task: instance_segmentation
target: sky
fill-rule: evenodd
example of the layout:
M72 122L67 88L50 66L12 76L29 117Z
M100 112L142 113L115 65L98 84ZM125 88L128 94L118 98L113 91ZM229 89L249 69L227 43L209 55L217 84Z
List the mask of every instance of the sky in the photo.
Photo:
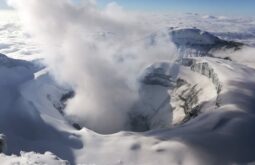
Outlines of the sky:
M0 0L0 9L6 9L7 7L5 0Z
M125 9L130 10L148 11L157 12L161 11L164 12L176 12L180 13L187 12L193 12L209 14L222 15L242 15L255 16L255 0L114 0ZM108 3L114 1L112 0L97 0L98 4L102 7L106 5ZM6 9L8 8L5 2L5 0L0 0L0 9ZM73 0L76 1L81 1L79 0Z
M200 13L217 14L221 14L230 15L234 14L241 15L248 15L252 16L255 15L255 0L116 0L116 2L125 8L129 9L138 10L154 11L185 12L196 12ZM110 0L98 0L99 3L104 5L112 1Z

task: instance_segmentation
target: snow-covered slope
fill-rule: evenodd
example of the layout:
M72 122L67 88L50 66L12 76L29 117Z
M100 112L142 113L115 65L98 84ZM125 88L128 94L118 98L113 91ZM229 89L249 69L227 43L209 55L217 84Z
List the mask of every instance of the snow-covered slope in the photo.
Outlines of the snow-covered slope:
M16 164L21 165L32 165L36 164L43 165L69 165L68 161L65 161L60 159L56 156L53 154L49 152L47 152L44 154L39 154L32 152L28 153L22 152L19 154L22 156L18 156L14 155L8 156L1 154L0 155L0 160L1 164L8 165L12 165Z
M0 86L1 91L0 96L1 103L0 106L0 131L6 136L7 149L6 154L18 154L22 151L34 151L42 153L50 150L51 151L63 158L73 161L71 152L69 147L73 146L79 148L81 144L74 138L70 138L70 133L64 133L68 130L74 130L74 129L69 122L65 120L58 110L54 107L53 100L59 98L67 92L67 90L58 88L58 87L54 82L47 74L43 74L39 77L35 77L35 68L33 63L20 60L11 59L1 54L0 79L1 77ZM55 103L61 104L60 101Z
M254 153L253 134L254 130L253 103L252 87L255 81L253 79L254 70L246 66L219 59L209 58L192 58L189 65L173 64L165 62L152 65L145 71L146 75L153 76L152 81L145 81L141 88L141 94L144 105L136 112L143 116L147 116L151 117L148 129L162 128L143 133L122 132L111 135L100 135L84 128L79 131L73 128L68 120L65 119L54 106L51 101L56 99L47 99L48 94L53 98L59 98L65 90L54 85L54 81L47 78L47 74L43 74L35 79L29 80L18 90L21 94L19 109L26 119L20 118L16 118L10 121L15 120L18 126L12 122L12 126L8 126L9 121L5 121L4 125L14 129L3 131L7 138L8 153L17 153L21 150L30 151L35 151L43 153L49 150L61 158L68 161L72 164L84 163L91 164L146 164L150 165L159 164L177 163L198 165L201 164L231 164L235 163L240 164L244 162L252 162ZM191 91L193 97L195 92L192 90L195 85L198 92L196 95L197 101L191 105L191 110L201 104L202 106L195 116L190 113L185 112L184 103L191 103L174 97L189 95L182 91ZM221 91L217 92L214 79L209 72L217 75L222 87ZM171 86L166 86L165 83L161 84L161 77L171 77ZM31 156L30 161L40 160L41 158ZM21 105L26 103L27 101L31 102L25 108ZM7 156L1 159L10 161ZM199 65L207 63L208 67L203 67L206 65ZM16 145L17 140L22 145ZM221 144L225 144L224 150ZM158 112L152 111L157 108ZM242 148L242 150L234 149L236 148ZM159 78L159 82L154 80ZM216 101L220 102L216 106ZM1 116L6 118L6 114ZM167 98L167 102L163 101ZM147 106L151 108L143 108Z

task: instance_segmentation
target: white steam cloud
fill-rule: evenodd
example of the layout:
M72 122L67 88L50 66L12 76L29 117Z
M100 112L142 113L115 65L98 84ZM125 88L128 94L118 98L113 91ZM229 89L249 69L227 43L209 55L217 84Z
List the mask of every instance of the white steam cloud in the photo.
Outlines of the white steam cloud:
M167 37L162 39L159 44L151 45L145 42L145 38L155 30L147 26L142 26L140 22L143 17L138 13L131 13L125 11L115 3L111 3L103 9L99 9L95 1L87 0L83 1L78 5L68 0L8 0L9 4L18 10L26 29L35 37L42 47L46 61L58 81L70 84L74 88L76 95L73 99L69 101L66 112L73 120L86 127L101 133L111 133L127 129L127 113L138 99L138 95L136 81L140 72L148 65L158 61L174 59L175 47L170 43Z

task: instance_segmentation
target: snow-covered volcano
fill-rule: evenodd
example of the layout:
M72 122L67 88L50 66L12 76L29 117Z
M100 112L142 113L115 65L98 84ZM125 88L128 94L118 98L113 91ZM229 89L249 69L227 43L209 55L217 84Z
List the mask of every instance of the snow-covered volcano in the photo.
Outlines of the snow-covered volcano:
M18 153L22 150L42 153L46 152L44 156L33 153L22 153L20 157L10 157L2 155L0 160L6 164L17 162L28 162L33 163L37 161L52 164L62 164L67 163L47 152L52 152L61 158L68 161L72 164L85 163L108 164L154 164L158 163L163 164L180 161L184 164L189 164L191 160L193 164L223 164L234 162L252 161L254 151L253 144L254 121L253 112L254 95L252 94L254 81L252 76L255 72L252 68L223 59L198 57L194 58L183 59L181 63L176 64L165 62L154 64L147 68L141 78L140 95L141 99L130 112L130 128L134 131L151 131L143 133L122 132L107 136L97 134L85 128L77 130L71 121L63 115L60 110L64 108L63 97L70 91L58 85L49 76L45 70L35 71L29 62L14 60L2 55L1 75L6 83L1 82L1 100L5 100L1 107L1 133L6 134L3 142L7 146L6 153ZM200 153L204 154L204 159L201 159ZM235 150L236 146L243 150ZM226 144L223 150L221 144ZM136 157L138 152L140 156Z
M74 84L60 83L57 76L52 76L52 66L38 64L38 60L22 60L13 58L31 59L35 57L23 56L17 56L24 51L14 51L18 49L24 49L25 42L14 41L16 45L1 50L7 55L0 54L0 153L0 164L8 165L13 164L45 164L50 165L61 164L129 165L154 165L159 164L166 165L170 164L197 165L252 165L255 161L255 133L255 103L255 59L250 55L255 53L254 48L246 46L246 37L243 42L230 35L234 41L223 38L227 31L221 32L213 26L220 24L226 29L230 29L227 25L243 21L214 17L204 17L189 15L186 23L199 25L199 20L216 22L212 25L207 23L201 25L201 29L205 29L210 32L203 31L196 28L173 28L149 34L150 38L146 37L134 43L124 42L125 47L130 46L130 51L122 52L118 46L113 61L103 58L102 64L117 61L117 68L127 63L128 69L132 70L140 56L134 56L134 50L140 49L139 41L147 50L163 53L167 51L151 49L169 46L172 41L178 50L168 53L176 53L177 60L163 58L159 60L151 59L148 55L145 63L153 61L135 73L136 80L137 97L125 115L125 125L121 131L106 135L100 134L85 127L88 121L76 122L76 118L67 114L67 108L72 100L74 104L80 101L77 97L80 93ZM107 75L103 68L100 75L102 79L85 79L91 80L93 85L104 84L103 88L109 88L115 93L120 92L111 86L111 75ZM121 95L113 101L121 101L127 95L126 90L120 90ZM93 74L98 67L94 61L92 55L90 68ZM117 123L119 115L103 113L111 116L112 125ZM117 31L114 36L110 35L104 39L110 38L111 47L114 39L119 39ZM74 65L61 65L60 68L68 72ZM157 47L163 37L168 42L162 47ZM167 18L162 27L168 27L172 24ZM88 42L89 48L99 49L96 44ZM80 74L75 75L71 74L71 78L76 78L82 82ZM114 87L121 88L126 86L115 82ZM94 118L95 123L102 124L101 119ZM69 51L69 44L60 50ZM34 48L29 47L27 51L33 53ZM121 73L131 77L126 70ZM79 28L72 26L71 30L75 31ZM82 64L90 65L80 58ZM108 80L103 83L93 80ZM119 54L126 58L119 60ZM249 21L245 25L254 26ZM118 77L117 72L110 72ZM110 53L106 50L99 53ZM89 36L81 36L82 40ZM9 25L13 30L16 26ZM162 57L158 53L156 58ZM80 50L73 52L79 54ZM65 59L58 58L60 62ZM52 48L59 47L55 44ZM84 103L90 103L83 99ZM130 86L135 84L126 83ZM148 19L152 21L153 16ZM75 36L72 41L76 41ZM60 38L65 35L61 34ZM189 22L193 18L193 22Z

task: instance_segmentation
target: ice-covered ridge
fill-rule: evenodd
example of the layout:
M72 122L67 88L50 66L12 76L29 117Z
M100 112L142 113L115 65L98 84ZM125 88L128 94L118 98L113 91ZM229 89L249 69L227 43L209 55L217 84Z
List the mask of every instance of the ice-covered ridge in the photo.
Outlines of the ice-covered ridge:
M170 30L170 35L172 40L176 45L181 46L185 46L202 45L213 45L220 41L221 40L217 37L213 35L208 32L200 30L201 29L192 28L189 28L185 29L178 29Z
M211 33L195 28L190 28L180 29L170 28L170 30L169 34L171 39L175 44L179 50L180 59L181 58L186 57L207 56L212 56L212 55L215 50L224 49L232 49L236 50L240 49L243 44L238 42L230 41L223 40L216 36L215 36Z
M195 57L197 58L184 59L182 63L187 66L191 67L191 70L199 73L209 78L214 85L217 91L218 96L217 99L218 103L222 106L231 104L236 105L237 103L233 101L235 97L239 98L242 94L243 96L242 91L252 91L252 84L254 84L254 77L252 76L254 73L254 69L244 65L234 62L221 59L205 57L201 58ZM249 110L250 106L243 104L245 101L243 103L241 102L238 103L238 107L242 106L245 111ZM237 86L242 85L242 90Z
M194 59L190 58L185 58L180 62L185 66L189 66L191 70L199 73L209 78L215 86L216 90L219 95L220 91L221 93L222 85L217 75L217 73L215 73L213 68L206 62L198 62Z

